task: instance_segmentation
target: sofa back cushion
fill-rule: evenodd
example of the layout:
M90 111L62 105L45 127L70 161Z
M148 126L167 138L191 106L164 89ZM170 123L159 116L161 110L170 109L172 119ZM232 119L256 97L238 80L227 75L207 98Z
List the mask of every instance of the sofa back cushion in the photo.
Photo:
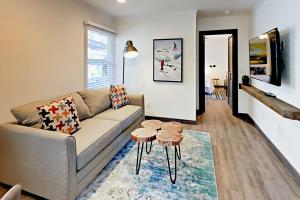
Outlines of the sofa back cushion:
M93 116L110 108L111 106L111 104L109 94L109 88L103 88L99 89L89 89L91 90L86 89L78 92L82 98L89 108L92 115Z
M63 98L68 96L72 96L75 102L76 107L79 117L80 120L83 120L92 116L87 105L85 103L81 97L78 93L73 93L71 94L62 96L54 98L54 99L38 101L29 103L21 106L15 107L11 109L11 112L18 122L19 124L27 126L31 126L36 124L40 122L41 121L36 107L48 104L53 101L63 99Z
M64 98L68 96L72 96L75 102L75 106L79 116L79 120L81 121L88 118L92 117L92 114L91 114L89 109L87 105L82 98L77 92L75 92L71 94L58 97L57 97L53 100L59 100Z

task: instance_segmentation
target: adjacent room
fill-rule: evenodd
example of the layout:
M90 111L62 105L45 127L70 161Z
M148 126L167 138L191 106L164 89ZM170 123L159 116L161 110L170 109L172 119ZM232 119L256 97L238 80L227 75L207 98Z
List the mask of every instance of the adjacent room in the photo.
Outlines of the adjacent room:
M238 200L300 200L300 67L300 30L299 17L300 1L296 0L210 0L142 0L0 0L0 89L2 93L0 100L0 200L35 200L40 199L63 200Z
M229 56L231 56L229 53L229 45L230 39L233 35L227 35L211 35L205 36L205 92L208 98L208 99L219 100L225 100L228 94L227 88L229 77L231 76L229 68L229 60L230 62Z

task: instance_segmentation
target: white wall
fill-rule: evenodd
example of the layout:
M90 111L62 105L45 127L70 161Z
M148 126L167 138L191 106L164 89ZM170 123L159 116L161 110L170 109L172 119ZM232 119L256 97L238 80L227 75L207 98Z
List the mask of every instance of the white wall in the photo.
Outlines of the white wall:
M173 12L160 14L129 17L125 17L117 19L117 31L118 33L116 43L116 64L117 68L116 77L117 82L121 82L122 70L122 53L126 40L133 40L134 45L139 51L139 55L136 59L126 61L126 68L125 85L127 85L129 92L144 93L146 106L146 115L151 116L192 120L196 120L196 33L196 11L182 11L180 12ZM173 83L153 82L153 39L162 39L165 38L183 38L183 83Z
M282 77L282 86L279 87L258 81L253 80L252 84L261 90L271 92L277 95L277 97L295 106L300 108L300 42L300 25L299 21L300 15L299 11L300 3L298 0L289 0L283 1L266 0L252 12L250 19L250 37L254 37L278 26L281 35L281 39L284 41L285 49L283 57L286 65ZM285 119L274 112L264 105L253 98L249 96L249 114L260 127L268 137L295 168L300 174L300 158L299 154L300 150L300 122Z
M238 15L236 16L232 16L212 17L204 18L198 16L197 23L197 30L200 31L214 30L231 29L238 29L238 68L239 66L238 72L239 82L241 82L242 75L249 74L249 61L248 57L249 53L248 42L248 22L249 20L247 15ZM243 92L239 91L239 105L238 109L239 113L247 113L248 98ZM197 108L199 108L199 97L197 92ZM197 72L197 80L199 80L198 77L199 74ZM197 88L200 85L197 81Z
M227 74L228 70L228 36L210 36L206 38L205 45L205 74L208 79L211 80L214 78L218 78L217 85L222 86L224 86L224 82L226 79ZM216 67L210 67L210 65L216 65ZM212 84L216 84L215 82Z
M84 87L84 37L83 20L89 20L108 27L113 28L113 20L110 16L92 8L75 0L51 0L46 1L38 0L28 0L24 1L16 0L0 0L0 25L1 29L0 34L0 89L1 93L0 102L0 123L14 119L8 110L14 106L20 105L32 101L52 97L80 89Z

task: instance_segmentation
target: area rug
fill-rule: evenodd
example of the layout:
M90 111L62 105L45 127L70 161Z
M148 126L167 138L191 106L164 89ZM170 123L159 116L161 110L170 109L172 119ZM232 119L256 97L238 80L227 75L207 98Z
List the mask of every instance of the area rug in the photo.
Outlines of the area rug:
M151 153L147 155L144 150L139 175L136 175L136 169L137 144L133 142L129 142L114 158L104 169L92 183L80 194L77 200L109 200L120 199L165 200L171 200L175 199L186 200L192 200L196 199L203 200L217 200L218 196L211 140L209 133L187 130L183 130L184 139L181 144L181 153L182 157L177 164L177 179L175 184L172 184L170 180L167 162L166 158L165 149L154 141ZM174 161L174 150L173 148L169 150L170 159ZM173 161L170 166L174 166Z
M225 97L223 93L219 91L215 90L212 94L208 94L208 98L210 99L217 100L225 100Z

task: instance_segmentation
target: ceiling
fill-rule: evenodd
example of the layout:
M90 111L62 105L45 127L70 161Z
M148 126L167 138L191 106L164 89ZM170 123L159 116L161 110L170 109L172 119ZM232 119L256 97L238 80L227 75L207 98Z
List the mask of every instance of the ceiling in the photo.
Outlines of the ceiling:
M114 16L118 17L123 16L128 16L153 13L151 14L159 13L175 11L197 9L199 10L200 15L204 16L213 15L217 15L224 14L224 10L230 10L234 14L238 13L238 14L247 12L257 5L261 0L127 0L127 2L122 4L118 3L117 4L117 0L81 0L91 5L99 8Z

